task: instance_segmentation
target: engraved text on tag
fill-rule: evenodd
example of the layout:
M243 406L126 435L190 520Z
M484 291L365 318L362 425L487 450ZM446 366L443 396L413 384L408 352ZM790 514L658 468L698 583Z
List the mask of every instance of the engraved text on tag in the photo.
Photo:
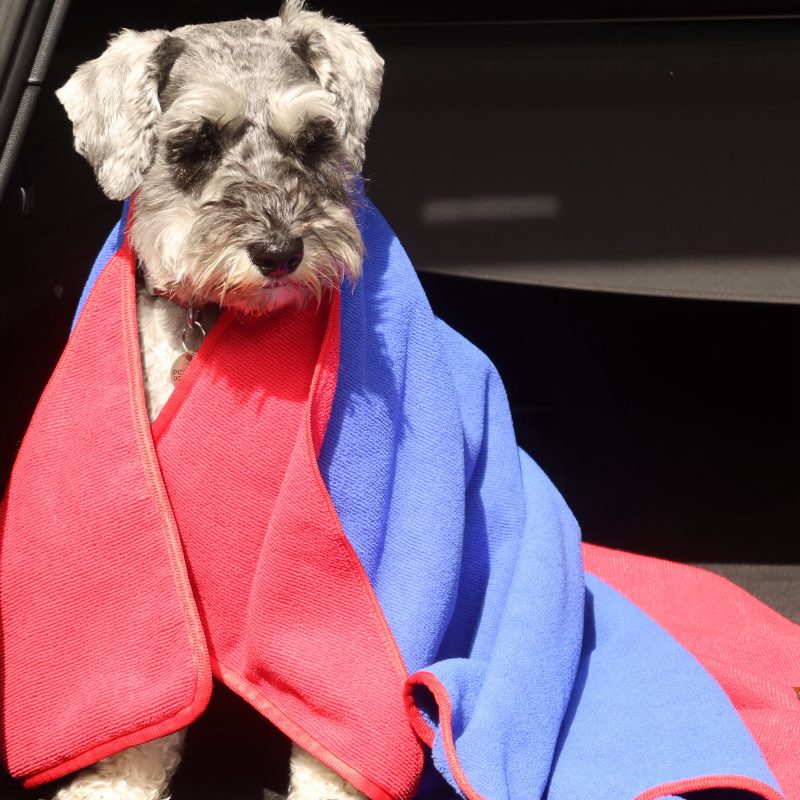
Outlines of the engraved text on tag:
M183 375L192 360L194 353L186 352L180 355L173 363L171 369L171 379L173 384L177 384Z

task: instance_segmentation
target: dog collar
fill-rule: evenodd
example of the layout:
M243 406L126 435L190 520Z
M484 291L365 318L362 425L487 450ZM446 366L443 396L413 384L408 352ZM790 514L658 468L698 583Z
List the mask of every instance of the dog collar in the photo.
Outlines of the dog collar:
M137 255L136 260L136 268L137 280L141 280L149 295L156 297L161 297L182 307L187 309L187 304L178 299L173 292L165 288L155 286L149 279L141 261Z

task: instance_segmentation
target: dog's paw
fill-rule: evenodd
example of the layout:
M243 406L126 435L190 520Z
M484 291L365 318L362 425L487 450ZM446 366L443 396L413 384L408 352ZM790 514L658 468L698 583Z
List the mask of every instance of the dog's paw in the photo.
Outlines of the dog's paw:
M157 786L131 786L123 780L111 782L99 780L86 780L76 779L73 783L61 789L54 795L53 800L160 800L164 795L163 787Z
M325 766L299 747L293 746L290 764L290 781L289 792L287 800L367 800L366 796L357 790L341 777Z
M54 795L53 800L160 800L168 795L170 778L180 762L180 750L184 735L182 731L140 745L128 748L116 754L103 759L78 773Z

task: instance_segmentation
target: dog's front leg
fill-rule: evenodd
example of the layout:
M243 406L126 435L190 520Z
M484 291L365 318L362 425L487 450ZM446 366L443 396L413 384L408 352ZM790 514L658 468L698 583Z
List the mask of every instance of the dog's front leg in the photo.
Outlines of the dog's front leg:
M131 748L102 760L77 774L73 780L55 795L54 800L158 800L167 794L169 782L179 763L184 730Z
M290 766L290 780L288 800L366 800L365 796L336 774L299 747L293 745Z

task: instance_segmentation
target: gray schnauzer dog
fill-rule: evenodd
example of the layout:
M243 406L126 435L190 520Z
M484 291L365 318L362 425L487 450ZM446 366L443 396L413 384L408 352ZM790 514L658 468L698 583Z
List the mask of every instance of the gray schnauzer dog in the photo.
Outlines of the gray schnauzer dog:
M363 161L367 133L379 99L384 62L358 29L304 9L303 0L286 0L277 18L185 26L174 31L120 32L100 57L82 65L57 93L73 124L76 149L89 161L106 196L119 200L137 192L130 237L143 271L137 306L148 413L154 420L172 391L171 366L181 354L188 309L203 309L206 331L223 306L258 315L317 296L327 287L360 276L363 247L353 214L354 192ZM79 773L57 796L58 800L155 800L164 795L180 759L183 731L118 753ZM296 800L336 800L363 796L296 746L290 763L290 797Z

